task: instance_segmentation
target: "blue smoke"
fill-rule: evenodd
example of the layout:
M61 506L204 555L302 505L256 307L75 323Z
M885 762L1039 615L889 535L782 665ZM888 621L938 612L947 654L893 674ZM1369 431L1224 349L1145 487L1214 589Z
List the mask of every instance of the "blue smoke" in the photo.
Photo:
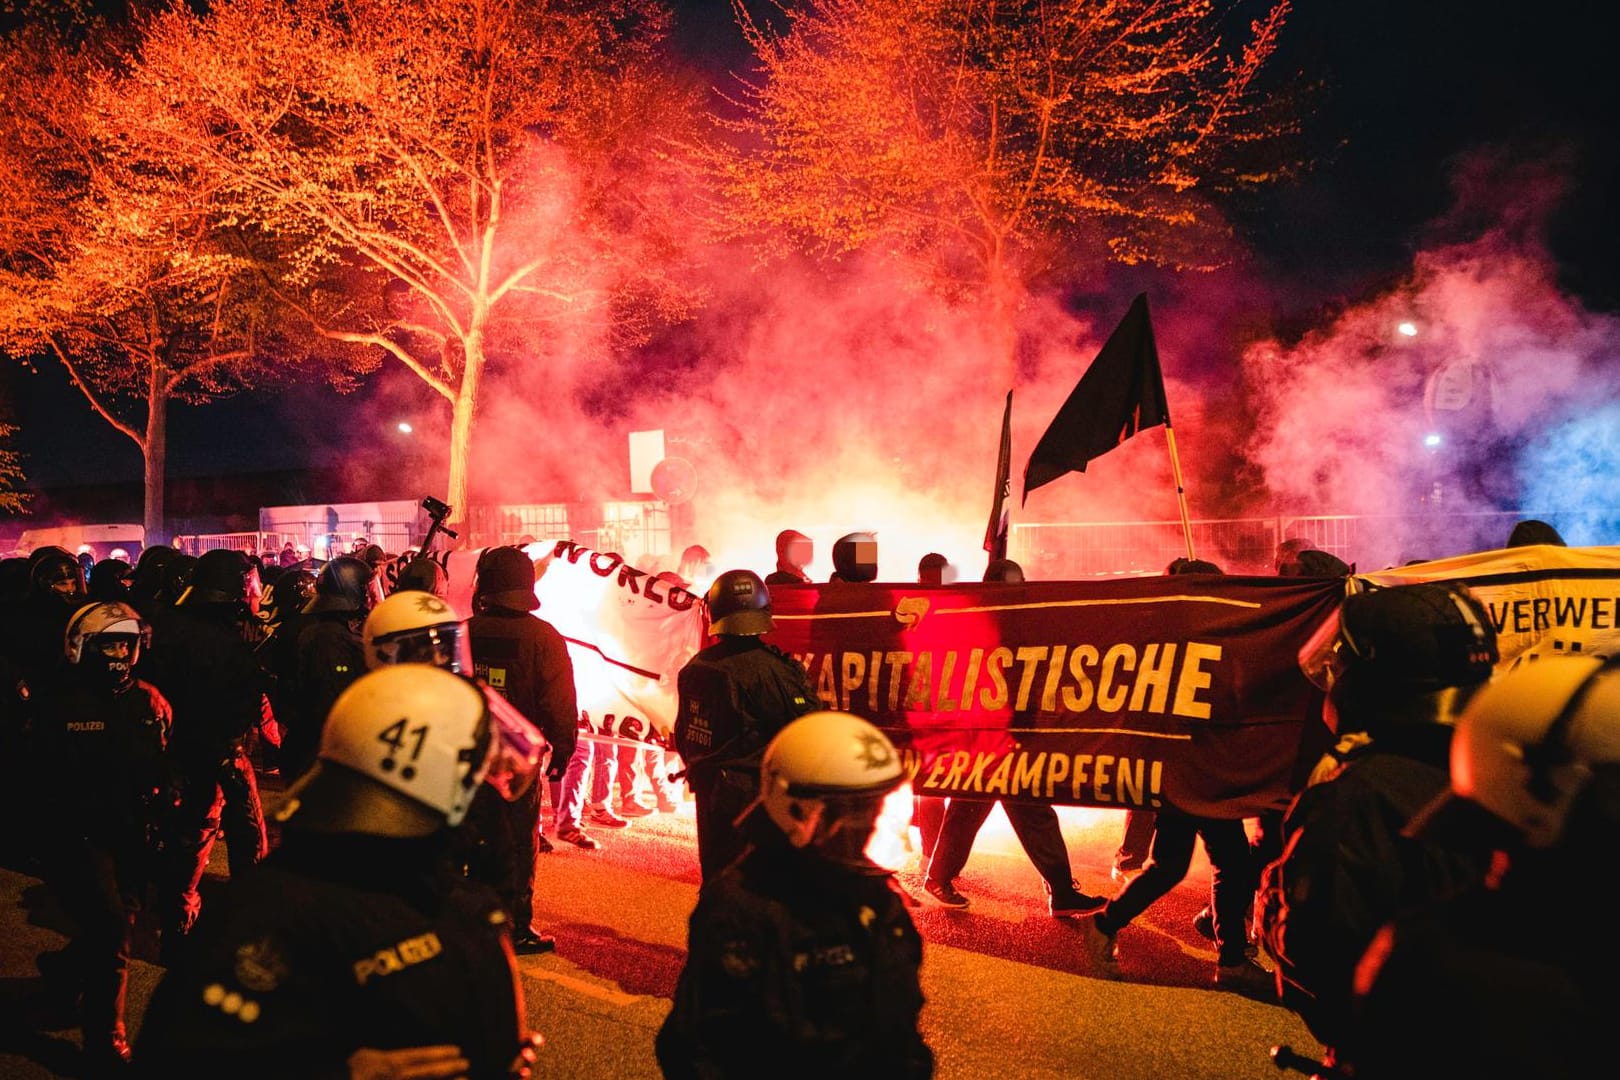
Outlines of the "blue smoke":
M1530 441L1519 462L1525 509L1544 515L1572 546L1609 545L1620 543L1620 402L1611 401L1550 426Z

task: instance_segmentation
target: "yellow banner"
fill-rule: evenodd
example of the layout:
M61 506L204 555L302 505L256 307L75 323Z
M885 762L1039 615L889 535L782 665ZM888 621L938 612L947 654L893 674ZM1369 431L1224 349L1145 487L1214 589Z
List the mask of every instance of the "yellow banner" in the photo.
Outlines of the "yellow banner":
M1575 655L1610 656L1620 650L1620 546L1572 548L1554 545L1537 545L1468 554L1356 575L1363 580L1384 586L1440 581L1463 581L1486 607L1498 635L1502 671L1547 656Z

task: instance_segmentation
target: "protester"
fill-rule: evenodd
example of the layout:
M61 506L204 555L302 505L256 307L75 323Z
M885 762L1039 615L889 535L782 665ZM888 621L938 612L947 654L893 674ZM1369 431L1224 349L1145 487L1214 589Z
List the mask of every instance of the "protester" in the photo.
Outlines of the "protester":
M871 1077L923 1080L933 1074L933 1056L917 1025L923 1001L919 980L923 944L890 875L868 861L865 852L885 796L906 779L898 753L881 730L851 714L817 711L794 720L772 736L762 753L750 816L766 819L754 830L755 842L729 869L707 876L689 923L687 959L676 986L673 1005L655 1041L659 1065L666 1080L746 1080L765 1075L784 1078ZM715 582L738 585L735 570Z
M1489 679L1499 656L1495 631L1484 609L1463 586L1447 583L1409 585L1352 594L1301 652L1302 669L1326 692L1326 720L1341 738L1288 809L1282 828L1283 854L1264 869L1258 910L1264 948L1276 963L1280 995L1335 1058L1344 1051L1354 968L1379 926L1410 904L1433 901L1484 873L1476 857L1403 836L1405 822L1447 787L1454 720L1470 693Z
M1055 918L1076 917L1096 911L1104 904L1103 899L1083 892L1075 881L1066 843L1054 807L1044 803L953 798L948 801L938 827L938 835L927 860L923 889L929 899L949 909L966 910L971 901L956 888L956 880L967 864L975 839L995 804L999 801L1024 851L1042 878L1050 914ZM1015 583L1024 581L1022 568L1011 560L991 560L985 574L985 582Z
M170 705L156 689L133 675L148 630L134 609L123 603L93 603L80 608L65 628L65 654L70 673L62 692L44 706L38 734L39 763L59 779L39 787L43 797L34 809L46 882L72 923L62 990L67 1001L78 996L84 1058L91 1075L119 1070L129 1059L124 1013L134 918L145 896L150 859L149 834L156 828L166 776L163 757L171 721ZM41 971L49 976L53 967L42 962Z
M767 743L791 721L815 709L817 698L802 665L761 639L774 628L768 586L752 571L732 570L718 576L705 597L709 634L717 640L683 665L677 680L679 704L674 733L676 747L686 764L685 776L696 803L698 857L703 880L711 879L740 856L747 845L747 834L734 823L756 795L758 770Z
M711 552L701 544L693 544L684 549L676 572L686 584L682 587L693 589L704 590L712 580L714 572Z
M857 532L844 535L835 542L832 555L835 570L828 581L834 583L868 583L876 580L878 572L878 546L876 536L869 532Z
M1120 843L1115 853L1111 868L1111 879L1122 884L1141 870L1147 861L1154 833L1154 814L1151 810L1134 808L1127 810ZM1219 574L1223 572L1217 564L1204 560L1181 557L1172 561L1165 570L1165 575L1188 574Z
M768 586L807 584L811 581L806 569L813 561L813 541L803 533L789 529L781 532L776 536L775 547L777 558L776 567L764 580Z
M1547 544L1545 545L1567 546L1566 542L1558 530L1548 523L1537 519L1524 519L1514 524L1505 546L1511 548Z
M919 584L928 585L942 585L947 583L950 565L945 556L937 552L925 554L918 563L917 580Z
M535 594L536 574L534 562L518 547L495 547L485 552L478 561L473 594L474 615L466 624L476 676L500 694L543 733L552 750L549 778L562 780L575 752L579 714L572 662L564 639L551 624L534 613L541 605ZM551 951L556 941L533 926L533 879L541 821L541 790L537 782L513 802L500 801L483 792L475 802L473 826L483 841L487 857L478 864L513 916L513 945L521 953ZM430 599L425 594L416 601L431 611Z
M153 996L135 1046L134 1063L143 1076L505 1077L526 1075L539 1040L524 1029L525 1004L509 941L510 923L496 895L460 875L451 858L453 830L462 822L474 792L494 779L513 792L532 779L538 735L510 710L496 710L474 682L426 664L406 663L367 672L341 695L324 725L318 763L288 790L281 816L281 846L253 875L232 881L198 926L195 947L164 976Z
M1432 904L1412 906L1379 931L1356 969L1353 1051L1343 1062L1357 1078L1514 1076L1569 1080L1601 1074L1611 1056L1615 969L1620 959L1613 927L1612 879L1615 839L1620 833L1620 661L1556 656L1518 667L1481 690L1462 713L1451 748L1448 790L1407 826L1411 835L1449 848L1479 852L1492 869L1466 889Z
M178 800L165 832L166 849L158 899L165 958L173 958L203 906L199 889L216 837L224 834L230 875L238 878L265 856L268 842L254 767L247 749L249 738L272 718L266 694L271 682L243 636L255 571L242 553L221 549L200 556L191 584L154 628L152 646L141 673L171 702L174 720L168 751L178 782Z

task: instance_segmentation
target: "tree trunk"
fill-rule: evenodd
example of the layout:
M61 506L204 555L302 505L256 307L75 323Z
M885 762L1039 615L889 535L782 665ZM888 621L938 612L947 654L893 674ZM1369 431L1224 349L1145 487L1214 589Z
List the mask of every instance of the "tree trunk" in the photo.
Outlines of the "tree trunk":
M469 333L464 343L464 362L462 375L453 406L449 454L447 489L444 500L452 507L447 525L459 532L459 526L467 521L470 513L467 502L470 442L484 360L482 328L476 328Z
M165 544L170 542L165 519L165 484L168 393L165 380L167 373L160 364L153 363L151 369L147 399L148 413L144 440L141 444L144 469L144 545Z

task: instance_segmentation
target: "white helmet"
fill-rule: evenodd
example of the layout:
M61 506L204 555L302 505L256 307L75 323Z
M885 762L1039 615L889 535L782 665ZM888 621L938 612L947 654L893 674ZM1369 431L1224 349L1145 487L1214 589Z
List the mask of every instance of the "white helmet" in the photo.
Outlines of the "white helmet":
M427 664L408 663L382 666L361 676L341 693L326 718L317 763L289 789L280 820L295 820L311 829L391 836L419 836L462 823L480 782L487 780L511 798L533 778L543 740L538 730L501 699L468 678Z
M77 610L68 623L64 633L64 653L69 664L83 668L89 678L101 681L106 686L121 689L130 683L143 649L150 647L151 631L134 608L125 603L113 601L87 604ZM103 650L102 646L119 641L125 642L127 649L122 655Z
M845 861L860 860L884 797L906 780L907 772L900 755L888 737L874 725L854 714L817 710L795 720L782 729L766 746L761 765L761 790L759 798L769 816L794 847L815 846L829 856Z
M1573 803L1591 777L1594 764L1620 763L1620 659L1557 657L1524 664L1484 686L1464 710L1451 746L1451 792L1476 804L1516 829L1531 847L1552 847L1561 837Z
M376 605L367 616L362 633L367 668L403 663L427 663L469 676L473 670L466 627L461 617L450 603L430 592L402 589L391 594Z

